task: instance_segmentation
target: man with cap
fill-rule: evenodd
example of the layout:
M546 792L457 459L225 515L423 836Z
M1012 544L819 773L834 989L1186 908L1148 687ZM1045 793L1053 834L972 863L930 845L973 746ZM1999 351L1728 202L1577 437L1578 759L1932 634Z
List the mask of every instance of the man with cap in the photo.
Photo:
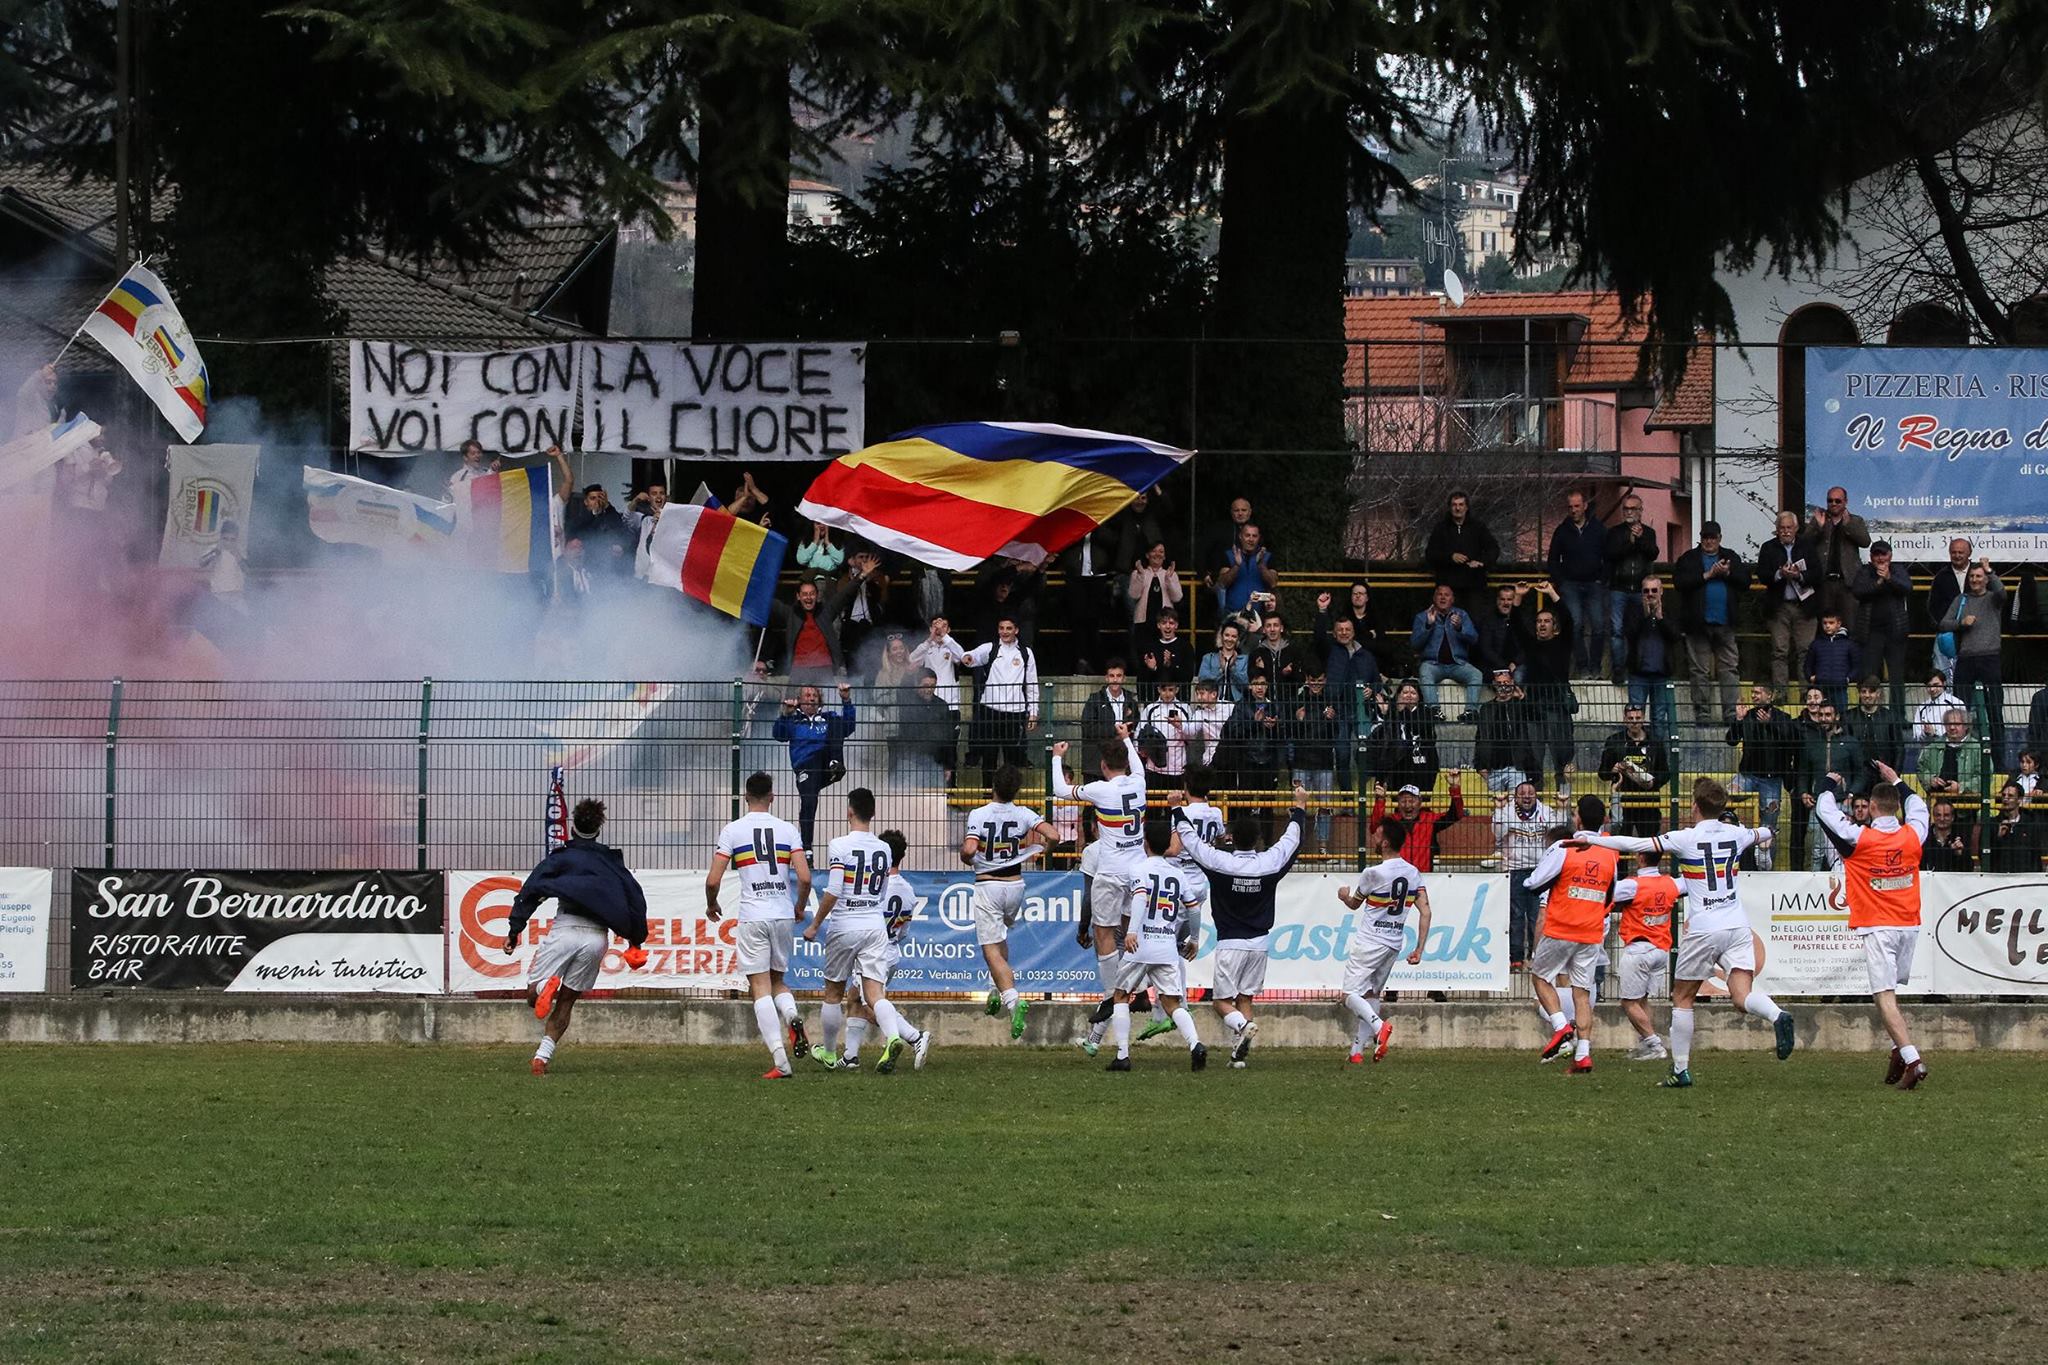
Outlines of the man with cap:
M1405 837L1398 851L1400 856L1424 873L1431 870L1437 838L1442 831L1465 817L1459 769L1448 769L1445 774L1450 796L1447 809L1443 812L1423 811L1423 792L1414 784L1403 785L1397 792L1394 814L1405 830ZM1384 791L1376 797L1369 825L1376 828L1387 818Z
M1738 700L1740 660L1735 628L1736 610L1749 586L1749 569L1732 549L1723 545L1720 523L1710 520L1702 524L1699 544L1676 561L1673 577L1681 599L1680 623L1690 656L1692 699L1696 723L1710 716L1715 685L1719 684L1721 722L1732 723Z

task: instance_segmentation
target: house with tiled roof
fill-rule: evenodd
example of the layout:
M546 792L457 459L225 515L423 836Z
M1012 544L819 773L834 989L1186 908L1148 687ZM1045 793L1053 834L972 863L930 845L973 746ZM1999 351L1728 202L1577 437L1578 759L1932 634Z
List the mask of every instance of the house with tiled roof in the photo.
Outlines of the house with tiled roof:
M1691 544L1694 454L1712 448L1714 351L1706 343L1690 348L1682 377L1667 388L1653 357L1646 364L1643 324L1624 317L1617 295L1603 291L1472 294L1458 307L1444 297L1346 299L1346 422L1357 457L1347 550L1356 559L1394 558L1416 551L1450 487L1468 488L1478 509L1522 559L1540 558L1540 545L1570 490L1586 492L1596 515L1615 521L1622 498L1634 492L1662 543L1682 551Z

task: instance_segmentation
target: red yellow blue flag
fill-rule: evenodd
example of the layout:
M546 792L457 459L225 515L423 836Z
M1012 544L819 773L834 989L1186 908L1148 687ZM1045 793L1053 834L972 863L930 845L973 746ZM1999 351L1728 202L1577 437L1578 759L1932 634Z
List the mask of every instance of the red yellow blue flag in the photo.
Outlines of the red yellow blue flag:
M129 269L83 324L81 331L98 342L147 394L186 441L195 441L204 429L210 396L208 371L184 321L161 278L139 264Z

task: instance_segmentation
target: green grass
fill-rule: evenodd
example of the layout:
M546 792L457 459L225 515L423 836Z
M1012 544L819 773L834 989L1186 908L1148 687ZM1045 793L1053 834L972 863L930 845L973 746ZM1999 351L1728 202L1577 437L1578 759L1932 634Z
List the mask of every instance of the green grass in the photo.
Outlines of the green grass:
M295 1290L309 1283L351 1287L319 1308L322 1322L402 1314L431 1356L538 1334L537 1358L608 1352L603 1325L532 1298L536 1285L661 1285L678 1299L791 1289L828 1295L888 1281L1123 1282L1148 1278L1342 1280L1370 1264L1421 1277L1698 1263L1908 1277L1931 1269L2048 1267L2048 1149L2038 1123L2043 1057L1946 1055L1920 1094L1888 1092L1877 1056L1704 1054L1692 1092L1655 1091L1656 1068L1608 1060L1582 1081L1521 1055L1400 1052L1379 1068L1346 1068L1334 1052L1264 1052L1249 1071L1190 1074L1177 1047L1143 1047L1134 1073L1116 1077L1068 1052L939 1050L926 1073L832 1075L802 1064L794 1084L762 1084L758 1051L578 1048L571 1039L546 1080L534 1080L518 1050L263 1047L13 1048L0 1054L0 1240L17 1297L0 1322L0 1355L70 1359L118 1319L118 1358L152 1358L180 1333L223 1330L222 1351L263 1355L305 1309ZM931 1348L855 1322L837 1346L851 1358L916 1358Z

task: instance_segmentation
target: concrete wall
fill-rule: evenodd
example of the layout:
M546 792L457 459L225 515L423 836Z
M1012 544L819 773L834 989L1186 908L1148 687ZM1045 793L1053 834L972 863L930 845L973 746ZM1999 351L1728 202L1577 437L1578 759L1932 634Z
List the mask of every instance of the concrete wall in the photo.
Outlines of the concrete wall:
M0 1043L379 1043L526 1046L536 1037L535 1020L522 1002L443 999L316 998L255 1000L231 995L136 995L0 998ZM760 1046L748 1001L591 1001L577 1012L573 1036L576 1042L602 1044ZM1397 1048L1538 1048L1545 1036L1527 1003L1400 1001L1389 1009ZM2048 1008L2038 1004L1908 1004L1906 1010L1920 1044L1930 1052L1997 1050L2048 1051ZM1343 1049L1349 1024L1340 1004L1276 1005L1260 1013L1259 1047ZM1872 1008L1856 1005L1794 1006L1801 1046L1830 1051L1872 1051L1884 1046ZM973 1002L906 1002L903 1010L914 1022L935 1029L938 1048L1009 1045L1007 1022L988 1019ZM1721 1005L1701 1004L1697 1047L1761 1050L1772 1046L1771 1030ZM1085 1027L1085 1006L1060 1004L1034 1008L1024 1044L1066 1048ZM1617 1008L1602 1008L1599 1049L1604 1054L1625 1048L1633 1038ZM1195 1010L1202 1037L1214 1047L1224 1040L1220 1022L1206 1003ZM1661 1027L1667 1011L1660 1001L1652 1012Z

